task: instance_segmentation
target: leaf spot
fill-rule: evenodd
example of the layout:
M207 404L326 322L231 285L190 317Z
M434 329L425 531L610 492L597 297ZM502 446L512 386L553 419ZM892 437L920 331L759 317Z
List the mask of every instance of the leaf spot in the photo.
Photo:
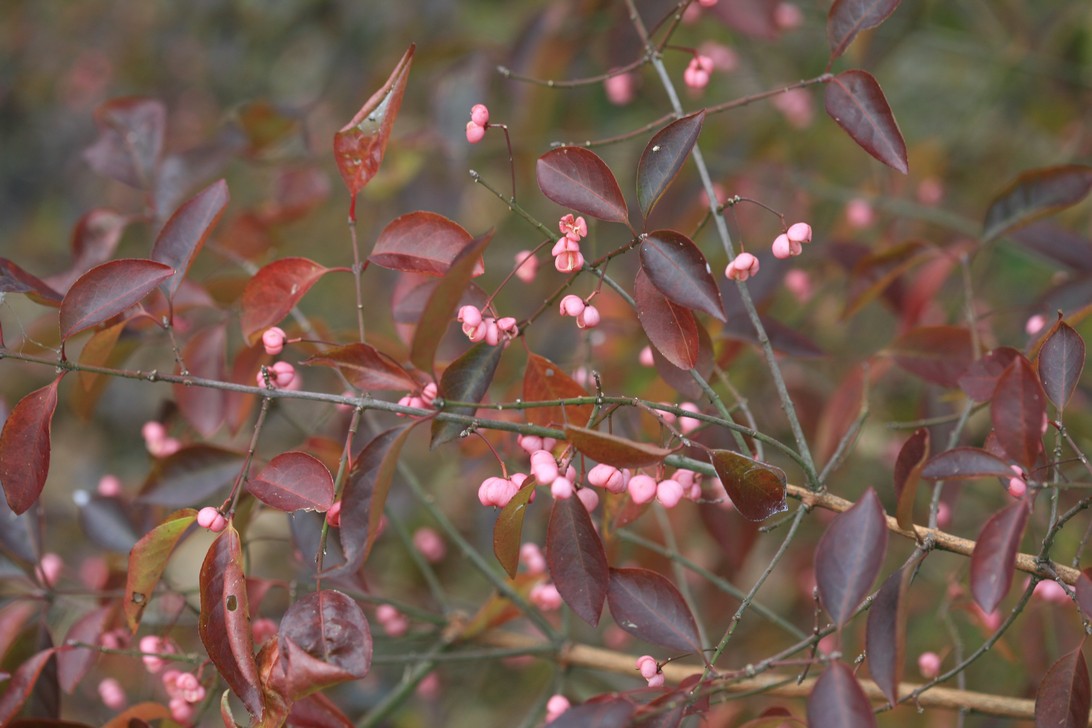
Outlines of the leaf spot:
M237 599L235 595L229 595L226 601L226 606L229 612L233 612L237 610L238 604Z
M133 592L131 598L131 603L139 605L146 603L146 597L143 593L137 592Z

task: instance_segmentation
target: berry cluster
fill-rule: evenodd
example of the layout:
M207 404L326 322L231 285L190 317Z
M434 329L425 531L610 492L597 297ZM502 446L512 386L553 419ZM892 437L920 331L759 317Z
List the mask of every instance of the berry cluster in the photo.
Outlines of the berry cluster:
M579 243L589 232L584 216L574 217L571 213L562 217L559 221L559 228L563 235L555 244L551 252L555 259L555 269L563 273L575 272L583 268L585 260L581 252Z
M462 325L462 330L471 342L485 341L489 346L498 346L502 340L506 342L518 336L519 331L515 317L505 317L497 318L485 316L478 307L471 305L466 305L460 308L457 319Z
M489 110L484 104L475 104L471 110L471 119L466 126L466 136L468 143L475 144L482 140L489 125Z

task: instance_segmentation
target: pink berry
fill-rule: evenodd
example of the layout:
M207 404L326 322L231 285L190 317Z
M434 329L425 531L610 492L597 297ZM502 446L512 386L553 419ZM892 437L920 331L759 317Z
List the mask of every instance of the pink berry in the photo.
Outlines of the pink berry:
M577 316L577 326L582 329L589 328L595 328L600 322L601 318L598 310L595 306L589 305Z
M858 229L867 227L873 223L875 217L873 209L870 203L866 200L862 198L854 198L847 203L845 210L846 218L851 227Z
M653 688L660 688L664 686L665 680L665 676L661 673L659 673L650 678L647 681L648 687Z
M615 467L601 463L594 466L588 473L587 477L588 483L594 486L602 487L613 493L620 493L624 488L623 479L621 471Z
M120 479L116 475L108 474L102 476L97 487L97 492L100 496L107 497L117 497L121 495L122 488Z
M187 726L195 715L196 711L193 705L189 703L182 698L171 698L168 705L173 721Z
M1069 597L1065 590L1058 582L1048 579L1044 579L1036 584L1034 596L1046 602L1050 602L1064 604L1070 602Z
M139 650L143 653L151 653L142 655L142 661L148 671L152 673L158 673L166 664L164 658L157 656L162 654L175 653L174 645L160 637L152 635L142 637L139 643Z
M919 184L916 192L916 196L919 202L926 205L936 205L943 199L944 193L943 183L935 177L930 177L922 180Z
M806 271L795 268L786 273L784 280L785 286L796 299L799 303L806 303L811 297L813 293L813 287L810 275Z
M654 366L655 362L652 351L651 346L645 346L639 353L638 361L642 366L649 367Z
M198 525L213 532L221 532L227 527L227 520L221 512L213 507L204 507L199 511L197 519Z
M556 460L550 451L542 450L531 454L530 462L531 466L531 471L538 483L543 484L550 483L559 476L559 472Z
M497 324L496 320L492 318L488 318L483 322L486 327L486 331L484 339L489 346L497 346L500 341L500 329Z
M489 121L489 109L483 104L475 104L471 109L471 119L473 123L481 127L486 127Z
M434 382L430 382L423 387L421 394L421 399L424 404L429 407L433 406L435 400L438 395L438 385Z
M659 482L656 488L656 498L664 507L669 509L673 508L682 500L684 493L683 486L676 481L671 479L667 479Z
M632 102L635 97L635 76L630 73L624 73L612 76L604 80L604 87L608 100L613 104L617 106L623 106Z
M660 671L656 659L649 655L641 655L636 662L636 668L644 679L649 680Z
M789 2L779 2L776 7L774 13L774 20L777 27L783 30L791 30L800 26L803 22L803 14L797 5Z
M588 228L584 217L574 217L571 213L562 217L559 222L559 229L569 240L577 242L588 235Z
M554 584L550 583L545 583L534 586L529 594L530 601L541 610L546 611L554 611L560 608L563 602L562 598Z
M699 5L704 8L710 8L716 6L719 0L698 0Z
M684 435L688 434L696 429L701 425L701 421L693 417L681 416L677 420L679 428ZM701 413L697 405L691 402L685 402L680 405L680 409L688 412L697 413Z
M126 696L124 690L118 680L111 678L106 678L99 683L97 690L100 698L104 705L112 710L120 710L126 704Z
M525 283L530 283L535 280L537 273L539 262L536 256L530 250L523 250L515 255L515 259L517 267L515 270L516 277Z
M943 529L951 523L951 510L947 503L940 502L937 511L937 523L938 527Z
M271 327L264 332L262 336L262 343L267 354L275 356L282 352L287 340L285 332L280 327Z
M464 333L467 333L467 326L472 328L477 326L482 320L482 313L476 306L470 305L464 305L459 310L457 320L464 325L463 327Z
M777 259L785 259L799 255L802 251L802 244L791 241L786 234L780 234L775 239L771 247L772 253Z
M730 262L725 271L726 277L731 280L745 281L757 274L760 268L760 261L752 254L746 252L742 252Z
M563 297L559 304L560 315L575 317L580 315L584 310L586 305L580 297L575 295L570 294Z
M468 142L472 144L478 143L485 137L485 128L476 124L472 120L466 124L466 137Z
M1040 332L1044 327L1046 323L1045 317L1039 314L1035 314L1028 319L1025 325L1025 331L1028 336L1034 336Z
M544 449L542 440L539 436L531 435L519 435L517 438L517 442L518 446L530 455L536 451Z
M497 320L497 326L499 330L510 338L518 337L518 331L517 320L513 317L503 317Z
M591 488L582 488L575 493L589 513L593 512L599 503L599 495Z
M141 432L146 444L150 449L153 443L161 443L166 437L166 429L162 424L156 421L148 421L142 427Z
M560 237L551 250L551 255L556 257L561 255L564 253L572 253L580 251L580 247L579 242L568 237Z
M474 326L470 327L466 324L463 325L463 330L470 342L478 342L486 339L489 329L488 321L484 320L478 323Z
M284 361L277 361L269 368L270 372L270 379L275 388L281 389L288 388L296 378L296 372L294 367L291 363Z
M552 496L556 499L569 499L573 494L573 486L571 481L567 478L559 476L553 480L550 487Z
M929 651L921 654L918 659L918 665L919 671L924 678L929 679L935 678L940 672L941 658L934 652Z
M569 252L563 253L555 257L555 268L558 272L567 273L578 271L584 267L585 259L578 250L577 252Z
M425 559L431 563L436 563L442 560L446 554L446 546L444 540L434 529L423 527L416 530L413 535L413 542L415 547L422 555Z
M786 234L790 241L802 244L810 243L812 239L812 229L810 225L801 221L790 226L786 232Z
M535 575L545 573L547 566L545 558L541 550L536 544L528 542L523 544L520 549L520 561L524 566L529 574Z
M644 474L634 475L629 481L627 487L630 496L634 503L643 504L651 501L656 496L657 490L657 482L651 477Z
M56 584L65 564L62 557L55 553L44 553L38 563L37 574L44 584L48 586L52 586Z
M553 721L570 708L570 701L561 694L554 694L548 701L546 707L546 724Z
M1008 491L1011 496L1015 498L1022 498L1027 491L1027 484L1021 477L1014 477L1009 480Z

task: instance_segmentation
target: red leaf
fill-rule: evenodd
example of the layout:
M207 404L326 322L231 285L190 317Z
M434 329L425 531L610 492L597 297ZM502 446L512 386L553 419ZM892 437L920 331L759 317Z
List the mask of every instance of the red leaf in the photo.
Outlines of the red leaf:
M545 196L563 207L601 219L624 224L628 222L628 208L614 175L604 161L594 153L586 149L566 146L554 149L542 155L537 161L536 174L538 185Z
M733 451L725 450L713 450L708 454L717 474L737 511L745 518L754 522L762 521L773 515L787 510L786 495L787 478L784 472L778 468L752 459Z
M854 263L850 276L850 288L842 315L842 319L848 319L873 300L904 274L920 263L934 256L934 251L930 245L919 240L910 240L885 250L864 256Z
M446 400L479 403L486 393L496 371L499 361L504 350L504 346L491 346L483 341L474 345L445 369L439 383L439 394ZM439 419L432 421L430 447L435 447L458 438L467 425L461 422ZM478 408L472 405L446 407L445 411L456 414L473 415Z
M1022 499L1013 503L990 517L979 534L971 558L970 574L972 593L977 604L987 613L993 612L1009 590L1015 568L1015 558L1030 512L1030 504Z
M186 447L163 459L157 461L142 487L139 498L141 502L174 507L183 507L211 498L227 486L234 478L243 462L243 456L237 452L209 445L200 444Z
M849 135L863 149L878 160L904 174L908 173L907 157L905 143L891 110L876 79L866 72L858 70L850 70L833 77L826 87L825 102L827 112Z
M58 306L62 299L62 295L48 284L23 269L8 259L0 257L0 294L9 293L20 293L25 294L37 303L48 306Z
M853 507L837 516L830 524L818 543L815 556L815 573L820 599L839 628L843 627L866 596L883 563L888 537L883 507L874 489L869 488Z
M416 211L397 218L387 225L379 235L369 260L377 265L394 270L436 276L444 275L461 252L475 241L473 237L460 225L436 213L424 211ZM475 263L473 276L484 272L484 266L480 258Z
M95 143L84 151L83 158L96 173L110 177L138 189L150 190L156 179L158 166L162 151L166 122L166 109L162 102L153 99L136 97L110 99L95 110L95 120L99 130L99 136Z
M1057 326L1048 336L1042 345L1037 362L1037 369L1046 395L1059 410L1063 410L1071 397L1083 371L1085 360L1085 345L1079 333L1064 322L1059 322Z
M310 366L314 365L333 367L341 371L352 385L364 391L387 390L413 390L418 386L416 381L399 365L391 358L368 344L354 343L327 350L305 360L300 364Z
M75 334L104 322L141 301L145 296L173 274L173 269L161 263L143 259L121 259L108 262L93 268L78 279L67 292L60 306L59 319L62 340L66 340Z
M1044 392L1036 374L1027 360L1021 356L1016 358L999 379L991 405L991 420L999 443L1007 455L1028 471L1032 469L1042 448L1043 423L1046 415Z
M492 239L493 231L491 230L478 237L458 254L439 283L431 292L423 310L418 318L410 353L410 361L419 369L429 374L433 372L436 353L440 342L448 327L455 317L456 310L468 286L484 250Z
M661 379L687 399L697 400L705 395L688 370L681 369L667 360L655 347L651 347L655 367ZM697 371L706 381L710 380L714 367L713 346L705 327L695 322L695 328L697 333L698 349L693 369Z
M274 457L266 467L248 482L248 490L257 498L268 506L283 511L311 510L325 512L334 502L334 485L332 476L326 466L316 458L304 452L287 452Z
M365 562L378 534L386 499L391 485L403 444L413 427L397 427L382 433L374 438L355 459L349 473L342 493L339 535L341 547L346 560L344 565L336 568L335 573L354 573Z
M896 519L900 527L907 530L913 529L913 508L918 481L924 466L930 454L930 435L927 429L919 428L903 445L898 455L894 470L894 488L897 501Z
M367 620L359 606L353 599L336 590L323 590L306 595L290 606L282 619L278 636L280 651L272 681L278 692L290 702L331 685L365 677L370 670L373 648L372 638Z
M635 278L634 295L637 306L637 313L642 327L652 345L673 365L684 370L693 369L698 360L699 344L698 325L692 312L671 302L656 289L641 268Z
M1063 656L1050 667L1039 686L1035 703L1035 719L1037 727L1064 728L1086 728L1089 721L1089 711L1092 700L1088 670L1082 650L1083 639L1081 645L1071 652Z
M57 650L51 647L40 651L25 660L11 676L6 691L0 699L0 725L9 725L33 693L35 686L47 664Z
M636 468L652 466L661 463L673 450L634 441L614 435L576 426L569 425L565 427L566 438L580 453L589 457L598 462L607 464L619 468Z
M1071 206L1083 199L1092 189L1092 167L1085 165L1064 165L1031 170L1020 175L992 201L987 211L982 232L982 240L988 241L1017 228Z
M959 386L968 396L977 401L982 402L988 401L992 398L998 380L1003 373L1020 354L1017 350L1010 347L1000 347L989 352L982 357L972 362L958 380Z
M534 495L535 483L529 478L507 504L503 507L498 515L493 532L493 547L496 558L510 578L515 578L518 569L523 525L530 498Z
M1010 478L1014 475L1009 463L990 452L983 449L968 447L959 447L940 453L927 462L921 473L922 477L932 480L967 479L991 476Z
M192 524L196 522L197 510L187 508L171 514L165 520L142 537L132 549L129 555L125 597L123 607L129 628L135 634L138 628L142 614L149 603L173 550Z
M876 726L875 716L869 701L849 666L841 662L832 662L816 682L807 701L808 726L826 726L842 728L872 728Z
M331 699L320 693L314 693L294 703L288 716L288 724L296 728L352 728L355 724L345 716Z
M393 126L401 105L415 48L412 44L398 63L383 87L373 94L348 124L334 135L333 149L336 163L351 196L355 197L371 180L379 170Z
M250 626L246 582L242 569L243 559L239 534L230 523L226 530L218 536L208 551L200 571L201 608L198 627L201 640L210 658L231 689L242 701L253 717L260 718L263 712L263 698L255 659Z
M645 641L672 649L702 654L702 645L694 618L679 591L669 580L654 571L638 568L611 568L607 596L609 609L616 623L625 631Z
M702 110L673 122L655 134L645 147L638 164L637 175L637 198L642 214L646 218L683 166L697 140L701 130L705 112Z
M224 179L220 179L207 187L179 207L167 221L155 240L150 258L174 268L174 274L164 285L168 297L173 298L190 267L225 210L229 199L228 187Z
M61 687L66 693L71 693L91 669L101 653L98 650L84 647L66 647L60 649L57 654L58 680ZM114 603L96 608L85 614L72 625L65 636L64 644L76 642L88 644L98 644L101 637L115 608Z
M249 345L253 345L266 329L280 322L319 279L327 273L328 269L306 258L290 257L274 261L262 267L247 283L243 292L241 322L243 335Z
M899 337L889 348L899 366L927 381L946 387L958 386L959 379L973 360L973 346L970 332L966 328L953 326L930 326L916 328Z
M840 56L860 31L878 26L894 12L901 0L835 0L828 14L827 33L831 48L831 61Z
M529 352L523 380L522 396L525 402L558 400L589 396L588 392L554 363L546 358ZM524 411L528 423L545 427L562 426L568 423L586 424L591 416L593 409L591 404L584 405L558 405L546 407L531 407Z
M51 449L51 422L57 403L57 391L64 372L49 384L24 396L7 417L0 435L0 483L4 490L8 506L17 515L26 511L37 501L44 487L49 468Z
M892 705L897 704L899 684L902 678L905 652L907 606L904 596L909 586L910 570L904 567L891 574L882 585L869 611L867 621L866 644L870 674Z
M174 384L173 388L175 399L184 418L202 437L209 438L219 429L226 415L226 398L223 390L179 384ZM221 323L198 331L187 342L181 352L190 376L220 381L224 379L226 347L227 342L226 325Z
M640 247L642 270L658 291L675 304L691 309L705 312L721 321L726 320L718 287L710 271L708 262L693 241L680 233L670 230L657 230L644 237Z
M608 587L609 569L602 543L581 500L575 496L565 499L555 499L549 521L546 542L549 573L560 595L576 615L593 626L598 624Z

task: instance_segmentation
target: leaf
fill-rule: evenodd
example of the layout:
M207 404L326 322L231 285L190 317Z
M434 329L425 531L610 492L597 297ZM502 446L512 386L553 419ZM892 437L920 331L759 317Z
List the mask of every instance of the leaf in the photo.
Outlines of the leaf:
M1035 722L1037 728L1086 728L1089 721L1089 712L1091 703L1089 675L1082 649L1083 639L1080 646L1064 655L1050 667L1040 683L1035 702Z
M850 287L844 309L841 315L843 320L850 318L878 296L900 277L917 265L934 255L932 248L925 242L918 240L910 240L885 250L865 256L856 261L850 274Z
M58 306L62 299L62 295L48 284L20 267L8 259L0 257L0 294L11 293L23 293L37 303L48 306Z
M720 449L709 451L710 459L736 510L746 519L756 523L788 509L786 498L787 479L785 473L778 468L752 459L733 451Z
M278 636L280 651L273 678L274 687L290 702L335 684L365 677L370 669L373 650L372 638L367 620L358 604L345 594L334 590L323 590L306 595L291 605L282 619Z
M136 633L143 613L152 597L172 552L192 524L196 522L197 511L190 507L173 513L139 540L129 554L125 596L123 606L127 623L132 633Z
M232 481L242 465L244 459L241 453L210 445L199 444L185 447L175 453L156 462L141 489L139 502L175 507L183 507L212 498Z
M350 194L354 198L371 180L378 172L403 98L414 53L415 46L411 44L392 72L385 84L370 97L348 124L334 134L333 149L338 169Z
M121 553L128 553L140 538L130 518L130 509L127 503L116 497L107 497L81 490L72 495L78 510L79 521L83 531L91 542L104 549Z
M369 259L372 263L392 270L436 276L443 276L461 252L474 242L474 238L460 225L436 213L425 211L415 211L399 217L387 225L379 235ZM479 257L475 264L475 275L485 271Z
M172 388L181 413L186 420L202 437L211 438L222 424L226 415L226 398L223 390L175 383ZM189 375L199 378L222 381L225 375L225 361L227 341L226 325L221 323L197 331L187 342L182 351L182 361L186 363Z
M663 296L649 280L643 269L639 269L635 280L634 293L639 321L651 344L673 365L686 371L694 368L698 360L699 346L698 325L693 314L690 310L673 303Z
M301 362L305 366L326 366L338 369L353 386L365 391L390 391L413 390L418 386L415 380L399 365L390 357L365 343L353 343L324 351Z
M828 115L845 130L858 145L876 159L904 174L908 173L907 155L904 141L895 119L879 85L873 76L864 71L850 70L834 76L826 87L825 104Z
M587 391L553 362L546 358L529 352L523 380L522 397L525 402L559 400L590 396ZM582 424L587 423L593 411L592 404L578 405L562 405L544 407L532 407L525 410L526 419L528 423L545 427L562 426L570 422Z
M892 706L897 704L899 685L902 678L905 653L907 608L905 596L909 586L911 570L903 567L890 575L884 582L877 594L868 613L866 639L866 648L870 674Z
M1044 393L1036 374L1027 360L1021 356L1016 358L999 378L991 404L991 419L997 439L1006 454L1023 467L1025 471L1031 471L1042 448L1043 424L1046 416Z
M971 398L980 402L985 402L992 399L998 379L1011 364L1013 360L1022 355L1017 350L1010 347L1000 347L989 352L982 357L972 362L958 380L959 387Z
M51 428L52 418L57 405L57 390L64 373L62 372L51 383L28 394L19 401L7 417L0 435L0 483L3 487L8 506L17 515L22 514L38 501L48 475L51 451Z
M63 341L80 332L104 322L138 303L161 283L173 274L173 268L158 262L142 259L118 259L99 265L80 276L67 292L61 304L59 315L61 337Z
M223 215L229 200L228 188L225 179L220 179L198 193L178 208L167 221L156 238L150 258L174 268L174 275L163 285L169 298L173 298L197 255L201 250L212 230Z
M535 491L535 483L529 478L506 505L501 510L494 525L493 536L493 547L496 558L510 578L515 578L518 569L523 525L529 502Z
M876 726L875 716L869 701L849 666L838 661L831 663L815 683L807 702L807 717L809 726L828 726L842 728L872 728Z
M946 387L957 387L960 377L973 361L973 344L969 330L963 327L942 325L915 328L899 337L891 346L889 350L899 366L927 381Z
M705 111L701 110L673 122L655 134L645 148L638 163L637 174L637 199L643 217L647 218L651 211L683 166L699 136L705 115Z
M1015 558L1030 512L1030 503L1021 498L990 517L978 535L971 557L970 575L972 594L977 604L988 614L995 610L1010 588L1015 568Z
M705 395L688 370L680 369L670 362L654 347L650 347L653 357L654 365L661 379L687 399L696 401ZM705 327L695 322L698 345L696 360L693 367L706 381L710 380L714 367L713 346Z
M31 696L40 677L57 650L51 647L40 651L24 661L12 675L7 683L6 690L0 698L0 725L9 725L20 711Z
M571 707L548 724L553 728L627 728L632 725L632 719L635 708L629 701L619 698L611 698L601 701L590 700L583 704Z
M410 361L419 369L429 374L433 373L436 352L449 324L454 320L457 307L469 284L475 268L494 233L490 230L477 238L457 255L450 267L437 286L433 289L417 322L410 353Z
M200 585L201 607L198 625L200 638L210 658L225 681L254 717L260 718L263 712L263 698L255 659L250 626L246 580L242 570L242 553L239 534L230 522L227 529L219 535L210 548L200 569Z
M1043 343L1037 361L1038 374L1046 395L1059 410L1063 410L1071 397L1081 376L1085 362L1085 345L1079 333L1064 322L1060 322Z
M314 693L294 703L288 716L288 724L295 728L352 728L355 724L345 716L331 699L320 693Z
M643 237L639 252L643 271L653 286L671 302L687 308L705 312L722 322L726 320L718 287L711 273L708 262L693 241L680 233L670 230L657 230Z
M603 220L624 224L628 223L628 208L614 175L604 161L591 151L580 147L564 146L549 151L538 158L536 166L536 177L540 189L546 197L561 206Z
M161 703L151 701L138 703L127 708L104 725L103 728L142 728L147 725L149 721L171 719L171 714L169 708ZM130 723L135 720L139 722Z
M85 647L67 647L67 645L78 642L88 644L98 644L101 637L115 608L112 603L94 609L83 615L69 628L64 641L66 647L59 650L57 656L58 679L61 687L66 693L71 693L91 669L101 653L96 649Z
M639 568L611 568L607 595L608 605L615 622L625 631L647 642L681 651L702 654L702 644L694 618L678 589L666 578L651 570Z
M1092 189L1092 166L1082 165L1063 165L1032 170L1022 173L992 201L987 211L981 235L985 243L1006 233L1071 206L1082 200Z
M815 572L819 595L823 605L831 615L839 629L845 625L866 596L882 565L887 545L888 535L883 507L874 489L869 488L853 507L837 516L830 524L818 543L815 556Z
M241 321L243 335L248 345L255 344L266 329L280 322L319 279L330 270L306 258L289 257L276 260L262 267L246 284L241 301L242 310Z
M1092 272L1092 242L1088 238L1046 220L1031 223L1011 232L1010 237L1026 247L1054 264L1071 269L1075 272Z
M249 480L247 487L254 496L267 505L278 510L289 512L300 510L326 512L334 501L334 484L332 476L326 466L316 458L304 452L287 452L274 457L260 473Z
M581 500L575 497L555 499L549 520L546 541L546 553L550 576L563 600L581 619L593 626L598 624L608 588L609 569L602 543Z
M99 138L83 152L84 159L95 172L139 189L150 190L157 177L157 169L162 152L166 121L166 109L163 103L154 99L138 97L113 98L99 106L95 112L95 120L99 130Z
M412 430L411 426L393 428L376 436L355 459L347 477L341 499L342 507L339 534L340 541L345 558L345 565L336 569L335 573L351 573L357 571L366 560L378 535L385 504L405 439Z
M447 400L479 403L488 389L504 350L504 346L491 346L483 341L474 345L445 369L440 379L439 388L440 397ZM458 438L466 427L464 423L448 420L434 419L431 428L431 448ZM477 411L477 407L470 405L465 406L445 406L444 412L471 416Z
M566 438L580 453L589 457L598 462L620 468L634 468L647 467L660 464L673 450L631 440L610 434L568 424L565 428Z
M1085 619L1092 619L1092 577L1092 569L1086 568L1080 572L1075 588L1077 604Z
M894 470L894 488L897 502L896 517L899 526L905 530L913 530L913 508L918 481L922 470L930 454L930 432L924 428L919 428L903 445L898 454Z
M827 25L827 33L831 48L831 61L841 56L859 32L878 26L892 14L898 6L900 0L835 0L828 14Z
M770 344L777 353L800 358L817 358L825 356L824 351L809 338L772 317L759 315ZM730 317L726 325L721 329L720 336L752 343L757 345L761 344L753 324L745 317Z
M983 449L970 447L958 447L938 454L926 463L921 472L922 477L932 480L967 479L992 476L1010 478L1014 475L1008 462Z

